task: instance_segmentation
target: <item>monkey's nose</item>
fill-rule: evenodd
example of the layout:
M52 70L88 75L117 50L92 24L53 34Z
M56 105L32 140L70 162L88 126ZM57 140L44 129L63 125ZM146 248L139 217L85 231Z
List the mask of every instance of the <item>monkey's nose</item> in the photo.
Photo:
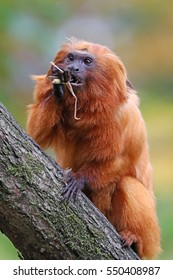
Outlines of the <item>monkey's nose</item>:
M69 69L72 73L79 72L80 69L78 65L73 65L68 67Z

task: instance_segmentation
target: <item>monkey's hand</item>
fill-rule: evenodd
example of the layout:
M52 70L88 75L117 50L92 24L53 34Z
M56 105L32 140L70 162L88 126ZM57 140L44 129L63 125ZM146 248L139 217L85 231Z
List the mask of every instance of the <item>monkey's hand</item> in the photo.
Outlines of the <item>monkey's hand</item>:
M62 196L62 200L69 200L74 201L76 200L78 195L82 189L83 189L85 185L85 181L84 178L77 179L73 176L71 172L67 175L66 181L65 179L66 185L63 190L61 194Z
M61 101L64 94L64 83L67 83L70 79L70 75L69 71L65 70L64 70L60 68L55 65L53 65L52 68L52 72L50 76L48 77L52 80L53 90L54 95L58 98L58 101Z

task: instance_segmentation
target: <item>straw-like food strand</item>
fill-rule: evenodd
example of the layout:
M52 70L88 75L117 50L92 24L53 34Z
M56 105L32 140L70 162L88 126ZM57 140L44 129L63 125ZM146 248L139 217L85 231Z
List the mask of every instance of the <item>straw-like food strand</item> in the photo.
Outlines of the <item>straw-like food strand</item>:
M74 119L79 120L81 119L77 117L77 98L74 92L70 82L67 82L66 84L70 92L74 98L75 99L75 103L74 107L75 105L74 110ZM60 73L62 74L65 72L57 66L57 65L52 62L50 62L56 69L57 67L57 71L58 69Z
M58 68L56 69L60 71L59 72L63 74L65 72L55 64L53 63L55 62L49 62L56 68Z
M71 82L67 82L66 84L68 88L75 100L74 116L74 117L76 120L80 120L81 119L77 117L77 99L76 95L75 95L72 87L70 83Z

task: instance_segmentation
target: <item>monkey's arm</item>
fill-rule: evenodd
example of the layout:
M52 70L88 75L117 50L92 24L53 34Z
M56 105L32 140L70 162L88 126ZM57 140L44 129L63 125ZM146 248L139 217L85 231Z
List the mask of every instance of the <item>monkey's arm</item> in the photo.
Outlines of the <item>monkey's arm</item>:
M45 148L51 145L54 140L54 136L57 135L57 131L58 131L57 127L59 122L62 108L60 103L54 94L53 90L52 83L45 74L41 76L35 76L34 79L36 83L34 94L34 103L28 106L28 111L27 130L28 134L35 139L38 144Z
M71 197L80 189L82 189L82 185L88 185L88 187L93 193L100 192L103 190L109 194L112 190L112 186L116 187L121 178L128 175L135 177L140 173L140 177L144 176L143 169L147 169L147 154L145 140L146 137L142 119L139 114L139 110L128 107L132 106L128 100L129 103L121 108L121 113L114 114L111 116L107 116L103 113L101 119L99 119L99 125L89 129L87 133L86 132L87 127L96 120L91 121L88 116L83 120L81 118L79 125L84 122L83 127L85 124L85 133L82 134L82 140L78 146L79 153L76 155L74 160L76 165L73 169L74 173L75 182L70 178L64 193L67 198ZM91 116L97 120L97 115Z
M70 78L70 75L68 71L64 71L52 62L53 67L49 70L47 75L37 76L33 77L36 82L35 90L34 95L34 99L35 103L30 105L28 108L27 132L35 139L38 144L44 148L51 146L51 145L58 136L58 125L62 109L62 103L64 92L64 83L68 82Z
M111 123L107 120L110 118L104 117L99 122L99 126L94 125L91 129L90 124L94 123L96 117L98 116L92 114L90 118L89 117L81 119L78 124L79 126L83 126L86 130L88 125L88 131L81 132L82 138L78 144L78 153L75 154L73 169L73 174L69 174L67 181L66 187L63 191L63 196L68 199L74 199L78 193L78 191L83 190L92 199L91 194L98 192L100 193L105 192L104 199L105 202L102 208L102 213L107 208L109 208L110 203L109 198L113 188L116 186L116 182L119 178L121 173L124 168L122 167L123 161L122 159L118 157L115 163L115 154L120 150L119 143L120 143L118 134L115 133ZM117 141L117 145L115 144L115 140Z

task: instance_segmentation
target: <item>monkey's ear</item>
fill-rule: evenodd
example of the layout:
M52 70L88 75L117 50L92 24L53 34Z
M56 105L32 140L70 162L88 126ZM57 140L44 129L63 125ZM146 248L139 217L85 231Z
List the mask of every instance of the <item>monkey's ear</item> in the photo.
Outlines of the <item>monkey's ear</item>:
M131 82L127 79L126 80L126 84L127 88L134 89L134 87Z
M119 70L118 72L117 70L115 77L115 81L116 95L119 100L119 101L123 101L123 100L127 99L128 95L127 85L126 80L126 73L123 71Z
M111 57L111 62L109 61L111 66L113 67L113 71L112 72L114 77L115 89L116 96L120 102L126 100L128 96L127 84L126 83L127 77L127 73L126 69L124 65L120 59L119 57L114 54L112 54Z

